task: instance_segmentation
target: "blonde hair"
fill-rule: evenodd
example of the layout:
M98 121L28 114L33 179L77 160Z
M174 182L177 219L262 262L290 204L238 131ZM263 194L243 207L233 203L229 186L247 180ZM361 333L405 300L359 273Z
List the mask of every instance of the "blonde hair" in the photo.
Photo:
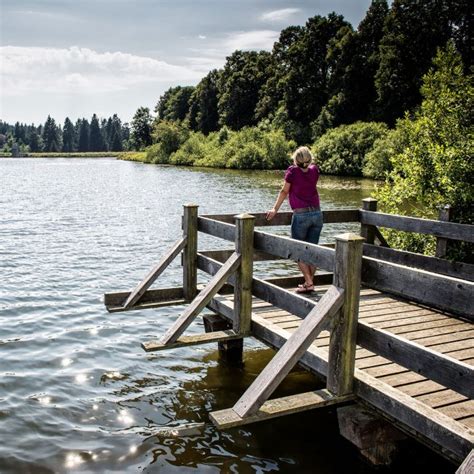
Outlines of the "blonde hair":
M292 155L293 162L296 166L298 162L301 163L309 160L313 162L314 158L311 152L308 147L304 146L300 146L302 147L297 148L293 154Z

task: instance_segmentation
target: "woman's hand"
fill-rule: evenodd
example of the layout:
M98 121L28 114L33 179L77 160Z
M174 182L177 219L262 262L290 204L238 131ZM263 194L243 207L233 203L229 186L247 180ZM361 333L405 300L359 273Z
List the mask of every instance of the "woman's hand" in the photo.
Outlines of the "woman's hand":
M274 208L273 208L268 211L267 210L266 218L268 221L272 220L275 215L277 214L277 210Z

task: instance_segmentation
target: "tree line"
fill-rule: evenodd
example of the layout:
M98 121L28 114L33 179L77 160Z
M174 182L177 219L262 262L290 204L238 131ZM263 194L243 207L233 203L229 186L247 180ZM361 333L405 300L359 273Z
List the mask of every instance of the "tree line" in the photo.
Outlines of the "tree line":
M136 133L135 145L144 148L154 142L153 127L163 121L180 123L190 130L207 135L224 127L237 131L245 127L261 125L284 131L286 137L300 144L306 144L317 139L331 128L360 121L369 122L383 122L390 127L407 112L415 110L421 103L420 89L423 77L429 69L438 49L453 41L467 71L471 65L471 12L468 0L394 0L390 8L386 0L373 0L365 16L356 29L340 15L332 13L324 17L319 15L309 18L304 26L289 26L282 31L271 52L237 51L228 56L222 69L210 71L196 86L179 86L169 88L159 99L154 110L155 118L148 108L140 107L133 118L132 128Z
M0 147L6 152L10 152L15 143L21 152L90 152L115 151L119 152L133 147L130 143L130 132L129 125L121 121L119 117L115 114L107 119L100 119L94 113L90 121L84 118L78 119L73 123L67 116L62 126L58 125L53 117L48 115L44 125L35 126L34 124L29 125L18 122L12 125L0 120Z

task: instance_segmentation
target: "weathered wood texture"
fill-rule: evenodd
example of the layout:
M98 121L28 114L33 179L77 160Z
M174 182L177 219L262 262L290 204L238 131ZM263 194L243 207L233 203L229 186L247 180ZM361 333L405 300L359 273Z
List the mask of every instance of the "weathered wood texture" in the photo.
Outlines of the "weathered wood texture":
M459 467L457 471L456 470L456 474L470 474L474 473L474 449L472 449L468 456L465 459Z
M474 300L474 283L428 272L378 260L363 256L362 263L362 284L375 289L391 293L444 310L452 312L474 320L474 308L472 304Z
M329 350L329 368L327 378L327 388L338 396L352 393L355 361L356 340L359 305L362 247L364 239L356 234L344 234L336 237L336 258L334 276L334 285L344 289L344 301L341 311L333 317Z
M474 366L459 361L449 356L440 353L391 333L382 329L372 327L367 322L359 321L357 342L363 347L414 371L470 398L474 398Z
M436 243L436 249L435 256L441 258L445 257L447 253L448 245L448 240L443 238L438 237ZM439 211L439 215L438 217L440 221L450 222L452 216L452 207L449 205L444 205Z
M176 242L173 246L149 273L142 282L140 282L136 288L131 292L124 304L124 308L128 308L134 305L161 274L174 259L183 249L186 243L186 239L184 238Z
M447 239L458 240L474 243L474 234L472 225L448 222L404 216L360 210L360 220L363 225L373 225L381 227L385 227L410 232L428 234Z
M374 245L365 244L363 250L363 255L373 258L405 266L417 268L425 270L429 272L441 274L450 276L454 278L464 279L470 281L474 281L474 265L460 262L452 262L441 258L431 257L410 252L392 249Z
M240 264L235 276L234 299L234 305L235 317L233 325L233 329L240 334L246 334L250 332L252 301L252 287L253 265L253 240L254 224L255 218L247 214L243 214L236 217L236 231L235 251L240 257Z
M358 209L339 209L335 210L323 210L323 221L328 224L330 223L359 222L359 213ZM266 213L255 213L249 213L255 217L255 227L268 226L281 226L290 224L293 214L292 212L279 212L270 222L266 218ZM233 224L235 217L233 214L216 214L214 215L202 215L201 217L205 218Z
M175 287L173 288L163 288L151 290L147 290L141 297L139 302L130 307L126 308L124 307L124 303L129 297L131 293L129 292L121 292L105 294L104 297L104 303L108 312L112 313L139 309L143 309L155 307L167 306L175 304L183 304L185 301L182 287Z
M397 423L404 429L424 439L428 442L434 443L455 461L460 462L465 458L472 448L474 441L474 435L464 425L441 413L409 395L370 375L364 371L356 368L354 375L354 393L372 406L384 413L392 422ZM291 335L288 331L268 321L254 312L252 316L252 334L265 343L277 349L283 345ZM301 356L300 365L318 374L326 375L328 368L328 351L313 345ZM211 308L230 320L232 319L233 305L226 297L217 296L209 303Z
M198 210L198 206L194 204L188 204L184 206L183 223L183 236L186 241L186 245L183 251L183 286L184 296L187 301L191 301L197 294L197 257L198 235L197 224Z
M256 250L263 251L287 259L304 262L328 271L333 271L334 265L334 250L326 247L292 239L288 237L274 235L260 231L254 231L254 246Z
M213 297L225 283L229 276L231 274L237 269L240 264L241 257L237 254L234 254L213 277L204 290L202 290L199 294L187 308L174 324L163 336L160 340L160 343L165 344L174 343L190 324L193 320L206 306Z
M320 301L283 346L272 359L234 406L233 409L241 418L255 413L268 398L295 365L301 356L313 342L315 337L321 330L326 319L333 317L340 309L343 301L344 291L332 285Z
M360 230L361 235L365 240L366 243L370 244L374 244L375 235L376 229L373 225L369 225L361 223L361 232ZM377 212L377 200L369 197L362 200L362 209L368 211Z
M213 423L220 429L225 429L266 420L285 415L298 413L312 409L330 406L351 401L354 397L350 395L339 398L325 389L320 390L293 395L269 400L265 402L255 414L241 417L231 408L210 413L210 417Z
M142 348L147 352L157 351L187 346L199 345L204 344L218 342L240 338L242 337L233 330L224 330L222 331L218 331L207 333L188 336L180 336L175 342L167 344L162 343L159 341L149 341L141 344Z

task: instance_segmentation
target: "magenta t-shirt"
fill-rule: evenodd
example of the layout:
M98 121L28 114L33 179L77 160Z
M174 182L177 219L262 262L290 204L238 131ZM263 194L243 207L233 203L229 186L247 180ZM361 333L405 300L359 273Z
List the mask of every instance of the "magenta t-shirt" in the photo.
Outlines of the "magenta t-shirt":
M284 180L291 184L289 195L289 202L292 209L311 207L319 207L320 203L318 192L316 186L320 174L319 169L316 165L312 164L308 167L307 173L297 166L292 165L286 170Z

